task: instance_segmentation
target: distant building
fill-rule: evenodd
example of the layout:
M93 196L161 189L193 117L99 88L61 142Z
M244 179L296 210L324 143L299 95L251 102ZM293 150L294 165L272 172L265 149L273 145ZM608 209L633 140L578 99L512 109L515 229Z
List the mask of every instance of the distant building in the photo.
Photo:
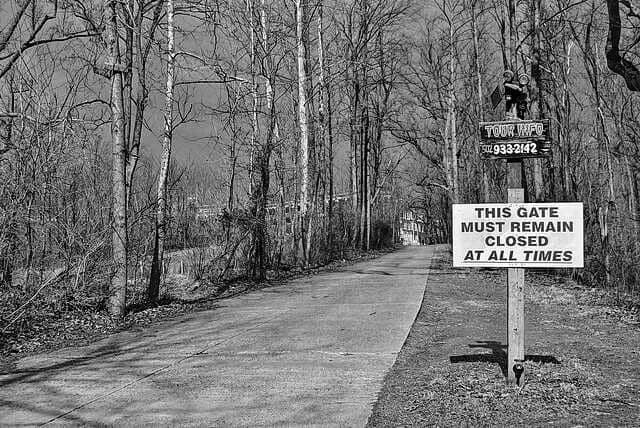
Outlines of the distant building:
M403 245L424 245L428 244L428 241L425 222L423 216L420 215L411 210L407 210L401 215L400 222L400 239Z
M221 212L220 208L218 206L210 205L201 205L196 207L195 219L203 221L205 220L218 218Z

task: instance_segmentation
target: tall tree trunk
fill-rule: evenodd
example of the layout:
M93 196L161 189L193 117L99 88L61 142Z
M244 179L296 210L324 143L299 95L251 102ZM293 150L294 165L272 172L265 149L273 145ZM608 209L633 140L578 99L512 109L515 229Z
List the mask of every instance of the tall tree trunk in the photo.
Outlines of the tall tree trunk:
M333 250L334 236L333 222L334 208L334 198L335 191L333 167L334 163L333 140L332 113L332 104L331 89L328 83L326 91L327 95L327 112L328 142L327 146L328 154L328 160L329 188L328 222L330 226L329 241L329 247L331 251Z
M254 205L255 227L253 239L254 259L254 276L260 280L266 278L267 258L267 221L266 214L267 210L268 194L270 186L270 160L273 142L275 123L274 92L271 80L272 76L271 64L269 60L268 29L268 20L265 0L261 0L260 14L262 33L262 46L263 56L262 61L264 72L266 103L268 122L265 140L261 145L260 150L256 150L256 163L259 174L259 180L256 184L252 197Z
M239 133L238 130L237 121L238 93L234 88L228 85L226 88L227 98L231 114L229 120L231 135L231 143L229 149L230 172L228 189L227 204L227 209L230 214L233 210L234 206L235 190L236 170L238 158L237 151L237 141Z
M306 86L306 113L308 120L308 174L308 185L313 183L313 188L307 191L308 195L307 219L306 223L305 252L308 266L311 260L311 251L313 239L314 223L317 219L317 201L320 178L318 168L318 149L316 143L316 136L314 128L314 96L313 77L310 56L310 41L309 36L310 20L310 16L307 15L308 11L305 5L304 19L303 44L305 48Z
M132 50L131 54L133 57L133 49L135 49L135 68L132 62L126 65L132 69L128 71L131 81L134 67L135 69L137 85L134 104L135 108L135 115L133 118L133 124L127 132L127 160L126 181L128 188L129 197L131 196L130 187L133 182L133 178L137 167L144 123L144 116L148 102L149 95L149 91L147 87L146 73L148 57L155 38L156 32L162 18L162 7L165 1L157 0L152 16L148 33L149 38L143 45L143 25L145 21L145 7L139 7L134 22L135 30L132 37ZM125 116L130 124L132 118L129 116L132 114L130 110L129 113L125 112Z
M377 102L375 110L375 137L373 140L373 158L371 175L369 189L369 197L368 230L369 240L371 235L372 213L376 204L377 197L382 189L384 182L380 183L380 171L382 159L382 139L383 131L388 109L388 104L392 85L388 78L386 71L387 66L386 61L384 45L384 31L380 27L377 37L377 46L378 64L380 75L377 85ZM374 212L380 213L379 209Z
M111 128L113 163L112 168L112 225L113 229L112 242L113 271L109 293L108 309L111 316L115 318L120 318L124 315L126 300L127 276L127 200L125 176L126 168L126 160L125 129L123 109L123 80L118 39L118 19L116 13L116 1L108 0L105 4L105 27L108 52L108 59L113 66L113 71L111 77Z
M530 41L532 62L530 71L534 85L532 92L533 98L531 101L531 115L533 119L548 117L545 110L543 83L541 73L540 24L541 4L541 0L531 0L529 13L530 19ZM542 160L537 158L533 160L534 178L534 192L535 200L539 202L545 200L545 191L542 170Z
M328 177L323 181L328 182L329 191L327 214L325 218L324 227L328 251L332 252L332 239L333 191L333 158L331 118L330 95L328 84L325 77L326 67L324 53L323 0L319 0L317 11L318 16L317 23L319 78L318 82L320 90L319 119L320 133L321 144L325 153L325 163L323 166L325 177ZM325 195L323 191L323 200Z
M368 94L365 92L363 96L361 120L361 163L360 167L361 177L361 188L360 227L361 247L365 250L369 249L368 217L370 209L369 204L369 154L370 148L369 127ZM363 76L363 83L366 85L367 78Z
M167 194L167 181L171 155L173 123L173 98L175 67L174 17L174 7L173 0L167 0L167 36L168 40L167 51L168 59L164 113L164 128L161 159L157 191L157 203L154 252L148 291L148 298L150 302L157 302L159 295L159 289L161 280L164 254L166 228Z
M610 235L611 221L609 212L610 208L615 208L615 194L611 148L611 144L602 108L602 98L600 92L599 78L600 69L597 61L597 57L592 48L591 32L595 13L595 6L592 10L591 18L586 28L584 53L583 58L595 99L595 112L597 123L595 126L596 140L604 143L604 148L605 164L607 171L607 193L603 201L599 201L598 212L598 218L600 230L601 247L603 263L605 270L605 284L608 288L612 284L611 265L611 252ZM598 148L598 156L603 151L599 146Z
M309 130L307 104L307 85L306 50L304 33L305 29L304 27L306 19L305 11L306 5L306 0L296 0L296 21L297 51L298 85L298 114L300 134L300 147L299 152L300 174L300 244L299 248L302 253L301 258L305 266L309 264L308 255L306 249L305 240L308 224L308 203L309 199L308 195L309 173Z
M357 72L355 59L351 60L351 84L353 91L350 107L350 163L350 182L353 216L353 245L356 246L359 238L359 220L360 222L359 205L360 198L359 191L358 156L360 144L359 139L358 121L360 106L360 86L358 81L359 77Z
M360 130L360 189L361 193L360 200L360 241L360 247L365 250L368 250L367 224L368 206L368 193L369 169L368 160L370 140L369 137L369 129L368 94L365 90L363 94ZM367 85L366 71L363 69L363 87Z
M473 41L473 48L474 66L476 77L476 87L478 111L478 121L484 121L484 107L481 70L480 65L478 24L477 26L478 15L476 11L477 1L479 0L471 0L471 25ZM482 200L486 203L490 201L488 176L485 163L480 158L479 147L476 143L476 154L480 165L482 181L481 187L482 189Z
M358 180L359 180L358 165L359 161L358 157L359 139L360 134L359 129L360 95L360 89L358 59L356 50L353 39L354 36L353 21L349 16L347 27L348 47L345 51L345 60L347 65L345 69L345 80L351 89L349 104L349 140L350 144L349 153L349 165L352 218L352 228L353 234L351 243L354 247L358 245L359 235L359 225L360 219L359 208L360 198Z
M249 194L254 195L256 160L256 149L258 134L258 84L256 76L256 50L254 13L255 9L254 0L247 0L247 11L249 18L250 46L250 59L252 98L251 135L250 148L249 173Z
M449 139L450 161L451 182L449 184L451 191L451 203L459 203L458 164L458 155L456 121L456 112L455 81L456 77L455 56L455 38L453 22L449 21L449 42L450 46L449 65L449 90L448 105L449 127Z
M123 12L120 16L123 24L122 29L124 33L124 43L123 74L123 102L124 136L127 153L127 168L129 168L129 157L131 146L132 114L133 75L134 41L136 28L135 15L137 15L134 0L123 0L118 2L119 6ZM125 181L129 186L128 174L125 177Z
M360 60L360 72L362 79L362 95L360 121L360 202L361 204L359 209L360 215L360 247L368 251L370 238L368 225L370 211L369 198L369 164L370 142L369 93L368 83L369 77L369 51L368 46L370 34L369 21L369 4L368 0L360 0L360 22L359 39L362 40L362 56Z
M508 34L509 11L507 3L507 0L502 0L502 16L499 18L497 18L500 29L500 46L502 55L503 65L504 70L511 69L511 54L510 45L508 41Z
M516 41L517 37L516 30L517 32L516 4L516 0L507 0L509 31L509 59L510 69L515 73L517 73L517 62Z

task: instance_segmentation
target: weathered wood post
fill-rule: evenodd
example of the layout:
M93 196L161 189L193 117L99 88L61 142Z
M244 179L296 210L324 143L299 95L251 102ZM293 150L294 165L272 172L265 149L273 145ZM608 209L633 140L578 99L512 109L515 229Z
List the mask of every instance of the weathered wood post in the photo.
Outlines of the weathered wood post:
M507 308L508 317L507 328L507 383L522 385L524 381L524 345L525 341L524 328L524 268L507 268L507 285L508 289ZM522 176L522 158L507 160L508 168L508 188L507 203L524 203L524 192Z
M524 282L524 268L507 268L507 312L508 316L507 327L507 383L520 385L524 384ZM505 90L505 120L525 119L524 115L528 108L527 104L528 100L527 92L528 76L524 82L515 82L514 73L506 69L503 75ZM524 203L523 172L523 158L513 158L507 160L508 171L507 178L507 203Z

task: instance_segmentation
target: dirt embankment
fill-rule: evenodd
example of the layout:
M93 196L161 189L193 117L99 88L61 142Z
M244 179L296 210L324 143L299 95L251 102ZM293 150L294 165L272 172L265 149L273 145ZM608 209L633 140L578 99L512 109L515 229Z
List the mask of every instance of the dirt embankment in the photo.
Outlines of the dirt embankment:
M588 426L640 426L640 326L637 307L625 308L607 304L607 293L586 289L562 278L526 271L526 354L524 387L507 387L503 373L506 368L506 270L470 270L450 268L448 256L435 261L429 277L422 307L408 338L393 368L388 374L369 422L369 426Z

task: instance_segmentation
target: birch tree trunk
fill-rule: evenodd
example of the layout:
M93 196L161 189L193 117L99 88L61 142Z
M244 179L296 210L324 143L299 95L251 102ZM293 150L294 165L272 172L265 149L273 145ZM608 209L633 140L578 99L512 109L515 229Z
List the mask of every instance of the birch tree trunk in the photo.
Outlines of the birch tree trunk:
M296 21L297 51L298 85L298 114L300 133L300 147L299 152L300 174L300 242L299 249L304 266L308 265L308 255L306 249L305 240L308 224L308 192L309 170L309 135L307 101L306 50L304 33L305 15L305 0L296 0Z
M167 181L171 155L173 123L173 98L175 67L174 17L174 7L173 0L167 0L167 34L168 40L167 51L168 61L164 113L164 128L160 169L158 179L154 253L148 290L148 298L150 302L157 302L159 295L159 290L163 267L164 248L166 231Z
M112 165L112 225L113 229L112 240L113 273L109 291L108 308L110 315L115 318L122 318L125 312L127 280L127 201L125 174L126 170L126 162L125 129L123 107L123 80L118 39L118 20L116 10L116 2L112 0L107 0L105 7L106 39L108 51L108 60L112 66L111 83L111 96L110 107L111 111Z
M324 227L325 234L327 241L327 246L330 252L332 245L332 232L333 190L333 179L332 168L333 170L331 127L330 121L331 121L329 102L329 91L325 76L324 40L323 15L323 0L319 0L317 8L317 45L319 68L319 77L318 82L320 93L320 100L318 112L319 116L320 135L321 145L325 154L323 167L325 176L329 179L322 180L326 183L328 180L329 190L329 197L327 214L325 218Z
M455 57L456 53L455 46L455 39L454 26L450 16L448 16L450 53L449 54L449 93L448 102L449 134L450 164L451 181L449 185L451 192L451 203L459 203L458 164L458 157L456 121L456 112L455 81L456 76Z

